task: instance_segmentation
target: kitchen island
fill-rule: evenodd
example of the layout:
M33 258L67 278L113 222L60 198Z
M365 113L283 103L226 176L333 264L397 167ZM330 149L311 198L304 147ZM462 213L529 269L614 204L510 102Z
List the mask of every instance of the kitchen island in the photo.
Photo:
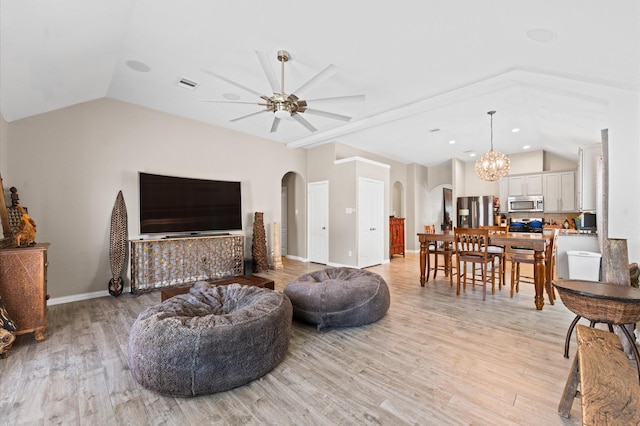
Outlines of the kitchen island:
M582 251L600 253L599 244L597 234L594 233L588 234L572 232L560 232L557 238L556 249L556 269L555 274L557 278L565 279L569 279L569 269L567 251Z

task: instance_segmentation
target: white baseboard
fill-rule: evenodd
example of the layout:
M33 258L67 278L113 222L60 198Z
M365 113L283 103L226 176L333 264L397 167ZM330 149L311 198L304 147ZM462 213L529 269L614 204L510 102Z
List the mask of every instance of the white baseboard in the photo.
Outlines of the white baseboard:
M288 259L290 259L303 262L308 263L308 260L306 258L302 258L297 256L289 255L284 256Z
M47 302L47 306L50 306L75 302L97 298L111 296L107 289L103 291L100 291L88 293L84 293L68 296L59 297L50 299ZM131 291L128 286L123 289L123 293Z

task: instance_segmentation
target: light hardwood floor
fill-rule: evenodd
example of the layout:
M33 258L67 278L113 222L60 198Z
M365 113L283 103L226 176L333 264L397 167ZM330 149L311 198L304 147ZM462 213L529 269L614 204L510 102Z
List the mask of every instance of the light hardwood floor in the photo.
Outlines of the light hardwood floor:
M558 299L554 307L546 303L543 311L535 311L532 284L522 284L520 293L510 300L507 288L482 301L481 286L458 297L446 280L430 281L425 288L419 286L418 254L410 253L404 258L395 256L389 264L369 268L384 277L391 290L391 308L385 317L376 323L361 327L316 331L315 327L294 322L289 351L284 361L261 379L230 391L194 398L175 398L158 395L139 386L130 375L126 358L128 330L140 311L160 301L159 291L137 296L108 297L50 307L46 341L36 343L31 335L19 336L7 359L0 360L0 425L80 425L199 425L274 424L323 425L408 424L431 425L465 424L488 425L576 425L581 423L580 404L576 398L569 421L558 416L557 409L571 362L563 357L564 336L573 316ZM301 274L324 266L285 259L285 269L259 274L275 279L277 291ZM576 352L572 343L571 358Z

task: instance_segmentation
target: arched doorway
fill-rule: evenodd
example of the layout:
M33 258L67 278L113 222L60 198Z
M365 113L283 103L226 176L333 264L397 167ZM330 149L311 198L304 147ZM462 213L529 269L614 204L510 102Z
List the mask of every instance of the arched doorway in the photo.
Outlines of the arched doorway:
M392 190L392 194L391 201L392 199L391 212L391 216L399 217L403 217L404 209L403 207L404 203L404 188L401 182L397 181L393 184Z

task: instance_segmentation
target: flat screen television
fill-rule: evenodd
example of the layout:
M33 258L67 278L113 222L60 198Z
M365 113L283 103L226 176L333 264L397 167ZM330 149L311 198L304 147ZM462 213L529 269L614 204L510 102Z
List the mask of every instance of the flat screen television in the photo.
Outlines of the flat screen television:
M241 189L241 182L211 180L168 176L139 172L140 220L140 234L175 233L187 233L191 234L210 231L219 231L242 230Z

